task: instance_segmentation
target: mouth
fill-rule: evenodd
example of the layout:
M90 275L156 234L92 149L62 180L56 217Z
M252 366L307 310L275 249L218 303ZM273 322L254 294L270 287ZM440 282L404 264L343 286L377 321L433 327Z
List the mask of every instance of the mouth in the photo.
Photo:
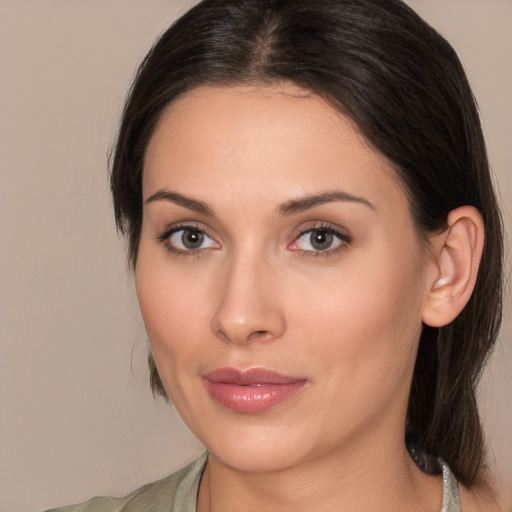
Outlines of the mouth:
M214 401L223 406L236 412L252 414L266 411L291 398L301 391L308 382L306 378L287 376L266 368L254 368L243 371L233 368L220 368L203 375L203 381L209 394Z

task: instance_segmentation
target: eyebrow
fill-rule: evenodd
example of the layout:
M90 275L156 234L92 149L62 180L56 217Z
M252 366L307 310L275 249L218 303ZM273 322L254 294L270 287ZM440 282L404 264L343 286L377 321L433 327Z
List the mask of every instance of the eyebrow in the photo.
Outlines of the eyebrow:
M148 204L156 201L165 200L186 208L200 214L207 216L214 216L214 210L204 202L199 200L193 199L182 194L173 191L161 190L150 196L145 202Z
M365 199L342 191L330 191L308 195L300 198L287 201L277 208L277 213L282 216L287 216L308 210L326 203L335 202L350 202L363 204L373 210L376 210L372 203ZM207 203L184 195L177 192L165 190L160 190L149 197L145 202L148 204L157 201L165 200L186 208L203 215L208 216L214 216L215 212Z
M328 191L299 198L288 201L283 204L278 208L278 212L280 215L285 216L297 213L331 202L350 202L363 204L375 211L376 210L373 204L366 199L341 191Z

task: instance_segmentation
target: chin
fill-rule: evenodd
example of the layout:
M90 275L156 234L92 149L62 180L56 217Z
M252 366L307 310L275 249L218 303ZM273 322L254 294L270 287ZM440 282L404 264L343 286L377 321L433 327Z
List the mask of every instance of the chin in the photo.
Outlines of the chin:
M247 473L266 473L282 471L297 465L297 452L284 446L276 446L272 444L263 447L248 443L244 446L224 447L220 452L214 448L210 453L225 466L238 472Z
M232 425L223 432L216 432L217 429L210 429L206 436L198 436L210 453L214 457L224 465L236 471L257 473L281 471L297 465L307 456L304 442L299 440L305 438L298 432L293 432L289 425L273 426L238 426Z

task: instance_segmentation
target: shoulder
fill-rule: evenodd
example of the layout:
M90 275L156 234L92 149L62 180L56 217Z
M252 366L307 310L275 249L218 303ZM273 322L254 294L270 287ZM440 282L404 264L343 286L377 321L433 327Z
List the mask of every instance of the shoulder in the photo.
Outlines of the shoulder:
M142 486L124 497L119 498L109 497L95 497L83 503L48 510L45 512L139 512L143 510L150 510L154 512L166 512L189 509L195 512L195 501L200 480L207 458L206 453L195 461L178 471L160 480Z

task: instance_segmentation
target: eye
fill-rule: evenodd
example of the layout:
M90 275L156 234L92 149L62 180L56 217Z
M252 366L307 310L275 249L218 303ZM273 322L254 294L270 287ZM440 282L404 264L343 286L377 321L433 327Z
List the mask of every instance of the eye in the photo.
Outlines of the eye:
M301 233L289 247L290 250L294 251L298 251L322 253L330 253L350 243L349 237L330 227L313 227Z
M164 242L168 249L179 253L197 251L205 249L215 248L219 247L217 243L201 229L191 226L183 226L174 228L158 238L163 242Z

